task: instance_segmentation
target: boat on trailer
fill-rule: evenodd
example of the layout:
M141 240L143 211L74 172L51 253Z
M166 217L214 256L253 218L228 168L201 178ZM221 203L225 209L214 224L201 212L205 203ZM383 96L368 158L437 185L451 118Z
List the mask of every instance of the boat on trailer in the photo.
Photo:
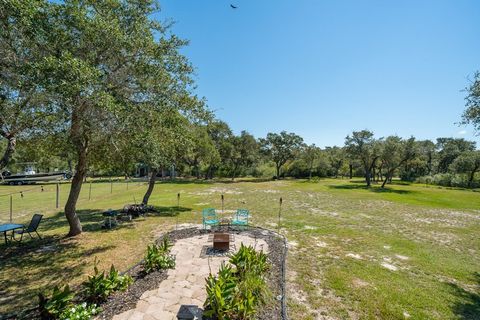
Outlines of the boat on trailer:
M33 167L28 166L23 173L13 174L7 171L3 172L0 177L1 181L5 184L12 185L18 185L33 184L39 182L45 182L66 180L71 178L71 174L67 172L62 171L58 171L46 173L37 173Z

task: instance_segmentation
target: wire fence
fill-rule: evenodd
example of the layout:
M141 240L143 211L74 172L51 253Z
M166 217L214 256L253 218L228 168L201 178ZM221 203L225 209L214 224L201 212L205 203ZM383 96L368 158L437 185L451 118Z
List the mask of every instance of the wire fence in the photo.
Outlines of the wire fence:
M27 222L34 212L49 213L63 211L70 189L70 182L60 182L58 183L51 183L16 186L0 185L0 223L17 222ZM118 204L140 202L146 186L146 181L142 180L106 179L96 179L84 182L77 204L77 209L94 209L95 205L100 205L117 204L116 201L112 203L113 199L118 199Z

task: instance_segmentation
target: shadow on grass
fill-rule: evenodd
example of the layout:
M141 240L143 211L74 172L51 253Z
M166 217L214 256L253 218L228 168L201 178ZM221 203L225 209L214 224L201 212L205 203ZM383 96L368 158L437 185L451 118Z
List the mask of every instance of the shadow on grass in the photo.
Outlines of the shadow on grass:
M355 183L354 184L347 185L349 184L337 185L329 185L328 187L332 189L343 190L364 190L376 193L385 193L406 194L411 194L416 193L416 191L408 190L402 190L387 188L389 187L383 188L375 186L368 187L364 184L360 185Z
M106 218L102 214L102 210L96 209L92 209L90 210L77 210L77 214L82 224L83 231L88 232L96 232L100 231L105 232L112 232L121 228L132 228L133 224L130 222L123 221L114 228L108 229L102 229L102 225ZM39 229L39 233L43 230L53 230L63 228L68 228L68 223L63 212L59 212L54 215L43 219L41 223Z
M48 235L40 239L34 239L8 245L0 246L0 283L2 283L0 290L1 303L0 314L16 313L24 309L36 306L38 293L50 290L56 285L64 285L74 278L80 277L84 272L86 265L82 262L86 258L111 249L115 246L109 245L100 245L90 249L82 248L77 239L70 239L60 236L52 236Z
M147 215L154 216L169 217L173 217L178 215L182 212L188 212L192 211L192 208L190 208L179 206L180 207L174 206L154 206L154 208L155 212L151 212Z
M480 319L480 292L474 292L468 291L458 285L454 283L449 283L450 288L453 290L455 295L461 299L461 301L457 302L453 305L452 310L460 319ZM480 284L480 273L475 271L474 276L478 287Z

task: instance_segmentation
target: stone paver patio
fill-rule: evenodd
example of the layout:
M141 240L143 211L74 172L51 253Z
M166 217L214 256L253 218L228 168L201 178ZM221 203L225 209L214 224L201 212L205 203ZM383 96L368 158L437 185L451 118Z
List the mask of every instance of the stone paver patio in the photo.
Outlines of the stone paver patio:
M208 235L204 235L178 240L172 249L172 253L176 256L176 267L172 270L168 270L168 276L166 280L162 281L157 289L144 292L137 304L135 308L114 316L113 320L175 320L177 312L182 304L192 304L202 307L206 298L205 285L205 278L211 273L216 274L222 262L228 260L228 257L216 256L205 256L202 252L206 246L212 246ZM238 249L241 243L254 246L258 250L262 250L268 253L268 244L262 239L255 239L246 235L241 235L235 234L235 248Z

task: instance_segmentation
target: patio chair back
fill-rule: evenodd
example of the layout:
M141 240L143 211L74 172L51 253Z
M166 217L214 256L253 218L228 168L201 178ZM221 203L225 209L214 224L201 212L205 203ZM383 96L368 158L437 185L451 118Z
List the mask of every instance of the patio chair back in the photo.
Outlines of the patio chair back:
M243 223L248 224L249 214L249 210L247 209L237 209L234 221L238 223Z
M216 219L217 217L216 212L214 208L206 208L202 210L202 214L203 220L209 220Z
M42 219L43 215L39 214L34 214L29 225L28 226L26 230L26 232L36 232L39 225Z

